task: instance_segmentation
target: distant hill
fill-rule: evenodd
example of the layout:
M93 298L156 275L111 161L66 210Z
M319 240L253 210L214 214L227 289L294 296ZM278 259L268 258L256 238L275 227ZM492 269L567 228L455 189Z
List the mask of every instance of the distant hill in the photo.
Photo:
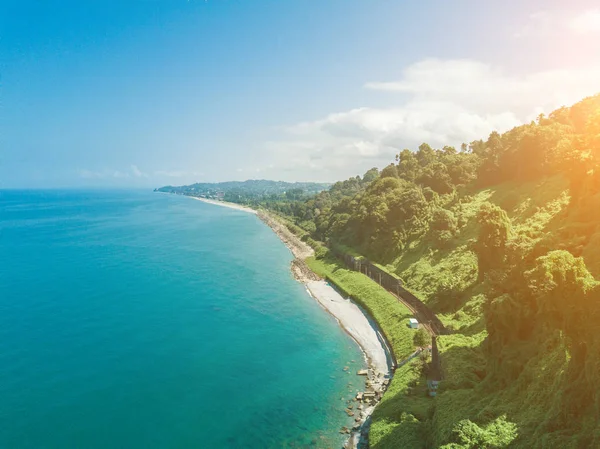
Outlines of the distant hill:
M329 188L331 184L325 183L301 182L290 183L281 181L261 180L248 180L243 182L233 181L217 183L199 183L183 186L166 186L154 190L156 191L204 198L216 199L243 204L251 204L266 201L297 200L314 195Z

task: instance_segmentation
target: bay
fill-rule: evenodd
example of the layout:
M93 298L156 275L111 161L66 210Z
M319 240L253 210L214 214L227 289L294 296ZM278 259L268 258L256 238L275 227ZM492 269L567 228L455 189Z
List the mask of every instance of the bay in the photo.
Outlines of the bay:
M278 238L252 214L209 205L187 198L140 191L0 191L0 437L0 448L237 448L340 447L344 440L338 429L353 422L343 411L347 402L363 387L360 378L341 369L347 365L353 373L364 365L358 347L291 277L289 266L292 256Z

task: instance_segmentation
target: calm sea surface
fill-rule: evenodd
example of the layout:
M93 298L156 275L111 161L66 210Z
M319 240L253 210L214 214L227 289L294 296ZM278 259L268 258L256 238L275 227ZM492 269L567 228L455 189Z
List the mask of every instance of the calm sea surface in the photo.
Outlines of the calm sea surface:
M136 191L0 191L0 448L238 448L339 447L343 440L338 428L352 423L343 411L347 400L364 386L358 377L342 370L346 365L353 373L364 364L357 346L290 276L289 266L292 256L275 235L253 215L203 203L188 198Z

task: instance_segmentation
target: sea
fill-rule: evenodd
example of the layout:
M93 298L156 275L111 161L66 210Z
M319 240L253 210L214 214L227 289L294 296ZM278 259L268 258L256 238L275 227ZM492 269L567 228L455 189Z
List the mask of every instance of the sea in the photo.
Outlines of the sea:
M38 449L183 448L340 448L347 436L340 434L340 428L354 423L344 410L357 391L364 389L364 381L354 373L365 365L359 347L290 275L291 254L278 237L253 214L204 203L185 197L144 191L0 190L0 448Z

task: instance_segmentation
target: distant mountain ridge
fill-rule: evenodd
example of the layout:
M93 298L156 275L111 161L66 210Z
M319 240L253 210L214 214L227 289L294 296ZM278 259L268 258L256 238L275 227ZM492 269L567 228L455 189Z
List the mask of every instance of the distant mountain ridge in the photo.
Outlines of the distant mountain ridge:
M314 195L329 188L331 183L297 182L291 183L282 181L262 180L247 180L245 181L231 181L215 183L195 183L190 185L178 186L166 186L155 189L155 191L222 200L245 204L268 199L271 200L281 199L294 200Z

